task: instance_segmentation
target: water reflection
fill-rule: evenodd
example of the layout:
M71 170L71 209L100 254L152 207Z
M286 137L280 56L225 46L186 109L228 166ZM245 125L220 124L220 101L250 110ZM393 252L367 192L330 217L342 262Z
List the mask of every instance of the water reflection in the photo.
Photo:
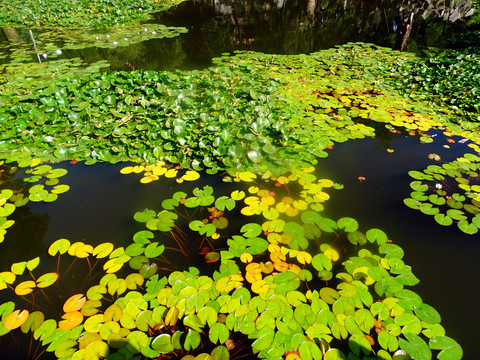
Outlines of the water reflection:
M237 50L251 50L269 53L288 54L309 53L349 42L363 41L407 51L417 51L428 46L447 47L452 34L462 32L467 28L463 20L474 13L470 0L407 1L377 0L373 1L321 0L274 0L264 1L224 0L191 0L165 12L155 14L151 22L174 26L188 27L189 32L173 38L156 39L139 42L126 46L101 49L85 44L86 48L65 51L63 56L80 58L89 64L99 60L108 60L113 70L124 70L141 69L164 70L202 68L210 65L213 57ZM4 27L0 37L1 43L15 47L21 42L32 45L28 31ZM35 29L35 35L41 31Z
M175 40L187 55L182 67L190 68L210 65L209 59L222 53L237 50L251 50L270 53L287 54L309 53L351 41L372 42L383 46L400 48L404 41L403 50L414 51L427 46L447 47L449 35L465 25L460 20L473 14L473 10L469 1L393 1L389 0L361 1L310 0L306 1L290 0L277 0L253 2L238 0L195 0L184 3L166 13L156 14L155 21L175 26L187 26L189 33ZM412 32L405 38L408 23ZM404 32L399 32L405 19Z

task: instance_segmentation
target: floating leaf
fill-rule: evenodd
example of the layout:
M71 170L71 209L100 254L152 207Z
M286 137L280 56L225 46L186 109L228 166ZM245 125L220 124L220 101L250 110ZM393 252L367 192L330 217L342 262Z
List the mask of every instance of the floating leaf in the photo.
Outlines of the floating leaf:
M343 229L347 232L353 232L357 230L358 228L358 222L354 219L348 217L344 217L344 218L339 219L337 223L339 228Z
M35 287L36 287L36 283L34 281L28 280L29 281L25 281L19 284L15 287L15 292L16 294L21 296L26 295L32 292Z
M51 256L55 256L57 253L62 254L66 253L71 245L69 240L65 239L59 239L54 242L49 248L48 252Z
M31 332L33 333L35 330L39 328L44 321L44 315L42 312L38 311L33 311L35 312L30 313L26 322L25 323L21 325L21 331L26 334L26 333Z
M77 311L72 311L74 312L69 312L65 313L62 317L63 320L58 322L58 327L63 330L70 330L77 326L81 324L83 320L83 315L81 312Z
M189 181L194 181L200 178L200 174L197 172L192 170L188 170L181 178L184 180Z
M437 357L440 360L458 360L463 358L463 353L462 349L458 343L454 340L446 336L434 336L429 342L430 349L441 350Z
M114 247L115 246L111 243L102 243L95 247L92 252L92 255L98 258L104 258L108 256L113 251Z
M34 338L38 340L39 339L42 341L52 335L57 327L57 325L56 321L52 319L47 319L49 320L44 321L41 326L37 329L35 330L34 334Z
M184 349L188 351L192 349L196 349L200 344L201 343L201 339L200 334L196 331L192 329L189 329L186 336L184 344ZM221 325L225 326L226 325L219 323L215 323L214 327L221 324ZM212 331L213 327L210 330L209 336ZM217 342L212 340L212 342L216 343ZM225 341L227 340L226 338Z
M401 349L407 352L413 359L418 360L429 360L433 357L431 351L429 347L422 338L415 334L407 332L408 333L403 333L407 340L400 338L399 343Z
M53 284L58 279L59 275L58 273L52 272L50 273L48 273L41 276L37 279L37 287L42 288L44 288L49 286Z
M64 303L63 307L63 311L66 313L78 311L84 306L87 300L84 296L83 294L77 294L72 296Z
M255 223L250 223L245 225L240 229L240 231L245 234L243 234L245 237L250 238L255 237L261 234L262 233L262 229L260 225Z
M12 272L0 272L0 290L6 289L8 286L8 284L13 284L16 278L16 275Z
M260 351L268 349L271 345L273 341L275 335L275 331L271 328L267 327L265 327L255 333L256 340L252 343L252 348L256 351Z
M6 318L3 324L8 330L12 330L17 328L23 325L27 320L29 316L29 311L25 310L15 310L15 311L9 314Z
M171 336L168 334L161 334L154 339L151 344L151 347L155 350L165 354L170 352L174 350L174 348L172 344Z
M443 226L450 226L453 222L452 218L444 214L439 213L434 216L436 222Z
M382 230L378 229L371 229L367 231L365 235L366 235L367 240L373 243L376 242L380 245L385 243L389 240L387 236Z

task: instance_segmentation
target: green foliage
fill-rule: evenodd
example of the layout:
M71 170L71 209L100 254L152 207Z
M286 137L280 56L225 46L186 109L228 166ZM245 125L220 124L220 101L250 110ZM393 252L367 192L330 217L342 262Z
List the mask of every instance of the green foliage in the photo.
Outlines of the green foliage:
M39 258L12 265L11 271L0 272L1 290L16 293L15 303L7 301L0 306L2 335L18 329L31 335L58 358L72 359L89 358L129 359L138 354L151 360L162 355L225 359L250 352L242 343L242 338L251 340L251 351L260 358L277 359L285 354L296 353L300 359L345 359L354 356L372 356L377 353L388 359L401 350L416 358L430 359L433 354L453 360L462 358L461 346L445 334L439 313L409 288L419 282L403 259L403 250L380 229L361 230L357 220L345 217L337 221L321 216L317 209L316 195L333 186L333 181L316 178L307 167L278 178L252 173L236 173L236 179L256 180L248 190L250 196L241 196L235 184L230 195L216 196L212 187L196 188L189 192L177 191L157 209L146 209L134 215L134 219L146 227L134 234L130 244L125 249L106 242L95 247L61 238L49 246L49 256L57 258L57 268L38 277ZM52 284L63 281L71 267L80 262L88 263L88 272L78 294L63 296L62 320L58 321L48 313L57 313L59 309L31 312L22 309L41 295L53 297ZM188 257L196 246L203 248L206 243L210 249L227 247L213 262L209 251L204 260L211 265L212 275L205 275L195 267L179 269L169 260L174 251ZM289 200L274 193L275 184L291 188L315 189L316 193L300 192L302 196L291 203L297 211L286 211ZM44 173L54 179L62 173L36 161L30 172L34 175ZM202 230L212 219L225 218L224 226L218 228L224 235ZM139 173L145 169L138 166L122 173ZM236 227L230 228L228 219L235 219ZM5 190L1 193L6 199L12 194ZM277 209L275 218L271 218L273 208ZM224 210L214 207L218 202Z
M327 50L309 55L288 56L244 53L218 59L216 66L202 71L180 72L111 72L46 82L12 77L12 85L5 86L0 115L3 142L0 151L8 159L20 148L39 154L43 160L58 161L73 158L91 163L98 161L116 162L130 160L151 163L163 160L197 170L206 169L210 174L222 169L256 170L271 171L279 175L288 169L315 164L318 158L327 156L327 150L337 142L374 135L374 128L363 123L374 122L384 123L421 134L433 127L444 126L419 106L405 107L405 100L386 90L375 90L376 74L363 70L372 65L372 60L388 62L396 55L390 50L373 48L367 44L350 44L340 48ZM16 142L19 127L22 143ZM473 139L475 134L461 134Z
M0 9L0 22L1 26L50 27L108 27L119 26L132 21L138 22L148 20L151 12L164 10L182 1L148 0L137 0L133 1L127 0L96 0L92 1L80 0L69 2L58 0L45 2L36 0L23 0L19 1L2 2Z
M478 155L467 153L462 157L441 166L431 165L422 172L418 171L410 171L409 175L415 179L409 186L414 190L404 202L408 206L413 209L419 210L428 215L433 215L438 224L445 226L449 226L456 222L459 229L468 234L476 234L480 226L480 185L478 181L478 173L480 169L480 163ZM476 144L472 144L472 148L478 153L479 149Z
M225 183L231 183L232 193L218 196L212 186L179 191L153 209L138 210L132 218L143 226L123 248L108 242L95 246L60 238L48 248L49 262L36 258L13 264L0 274L0 289L14 300L0 304L0 335L15 331L27 333L58 358L90 358L127 359L185 355L184 359L224 359L251 352L261 358L342 359L373 355L386 360L401 352L417 359L437 357L460 360L463 351L455 341L444 334L440 314L409 288L419 281L402 259L405 252L377 228L363 230L355 218L343 217L336 221L321 214L331 191L342 187L328 179L316 179L313 166L336 143L375 135L375 126L385 124L390 131L404 131L428 141L427 130L445 127L446 121L423 102L405 101L384 76L396 64L404 65L413 57L364 43L350 44L307 55L286 56L246 52L219 58L211 68L199 71L143 71L98 73L106 62L95 63L88 69L80 60L58 60L52 32L39 36L38 47L51 60L44 64L32 64L32 52L14 51L11 64L3 64L0 109L0 157L6 160L0 195L0 234L3 239L13 221L7 217L29 201L50 202L69 189L57 180L66 172L42 162L74 159L88 163L130 161L137 162L121 170L121 174L138 174L144 184L161 179L178 183L198 180L201 169L210 175L226 169ZM476 187L463 174L473 177L475 158L465 154L465 160L413 173L412 198L405 203L437 218L443 226L456 220L460 229L471 234L478 226ZM23 1L22 8L30 9L22 19L18 1L1 5L0 22L7 25L88 27L123 26L126 22L146 20L149 12L174 4L161 1L106 1L68 3ZM105 33L57 31L55 39L64 43L63 50L90 46L111 47L161 36L172 36L184 30L146 24L142 33L132 24ZM430 193L429 181L445 180L446 175L455 177L466 194L451 194L451 200L438 192ZM84 275L77 294L64 294L53 287L67 280L71 268ZM181 256L180 264L201 259L206 267L180 267L172 258ZM15 164L26 169L23 181L14 183ZM41 296L51 305L33 313ZM478 139L478 133L456 132L474 141ZM449 206L445 214L435 207ZM287 196L276 195L280 187Z
M430 49L426 51L423 58L418 58L394 68L394 77L399 89L409 96L425 100L442 106L447 114L452 113L451 122L458 123L468 129L478 129L478 122L480 122L480 77L478 70L480 63L480 51L475 46L463 49L455 50L446 50ZM469 126L469 122L476 123Z

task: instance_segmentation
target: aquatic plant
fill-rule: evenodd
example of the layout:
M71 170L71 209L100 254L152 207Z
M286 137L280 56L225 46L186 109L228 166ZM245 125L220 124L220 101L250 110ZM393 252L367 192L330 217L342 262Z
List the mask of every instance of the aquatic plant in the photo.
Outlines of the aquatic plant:
M425 214L434 216L436 222L445 227L456 223L459 229L468 234L476 234L480 225L480 187L478 170L480 169L480 158L476 154L468 153L454 161L446 163L441 166L437 165L430 165L422 172L414 170L410 171L409 175L416 180L409 184L413 191L410 198L405 199L404 203L411 208L418 210ZM478 145L472 144L472 148L479 154Z
M405 100L383 75L392 64L405 62L412 57L360 42L308 55L285 56L247 52L219 58L211 68L200 71L144 71L96 73L105 61L83 72L79 60L55 60L36 65L28 63L33 53L14 52L15 65L5 65L0 103L0 157L9 163L29 168L16 189L7 177L0 193L0 233L4 236L13 224L8 215L26 201L55 201L56 195L69 189L55 180L65 172L42 161L135 162L120 172L138 177L145 186L154 181L170 181L181 189L155 207L135 212L133 219L143 227L123 246L107 242L96 245L60 238L49 246L48 255L15 263L0 273L0 288L8 299L0 305L0 335L23 333L60 359L128 359L139 358L228 359L250 354L269 359L406 359L461 359L462 348L445 333L439 313L409 288L419 281L403 260L403 252L381 229L362 229L354 218L329 219L321 214L333 190L343 186L314 176L314 166L336 143L374 135L380 123L391 131L409 132L425 142L433 141L427 131L446 128L447 122L421 101ZM109 1L104 3L107 15L94 21L80 9L77 16L62 23L57 12L46 12L44 18L26 17L28 24L53 20L64 26L81 19L89 26L103 26L141 18L129 7L111 13ZM201 177L220 173L231 191L217 195L212 186L180 188ZM115 38L99 38L103 47L118 46L125 33L114 29ZM86 33L85 38L65 44L66 48L82 47L94 35ZM82 283L68 286L72 271L84 274ZM457 134L477 142L478 134L456 130ZM446 173L463 170L466 165L453 164L444 169ZM6 22L14 23L17 13L2 12ZM51 70L47 76L36 76L41 67ZM66 32L58 32L60 40L67 41ZM423 180L443 174L425 174ZM462 226L470 230L477 220ZM55 45L44 45L53 54ZM77 64L75 74L67 68ZM475 162L469 154L464 162ZM198 265L181 267L182 262ZM469 164L467 174L474 175ZM29 350L29 357L39 354Z
M442 106L438 109L443 111L452 122L470 130L478 129L478 124L480 120L480 110L478 105L480 101L480 78L477 71L480 64L478 48L473 47L455 50L447 49L430 49L424 52L424 56L416 58L397 66L392 67L392 74L399 90L409 97L422 99Z
M173 0L169 1L161 0L137 0L133 1L127 0L109 1L111 0L95 0L91 1L77 0L71 3L67 3L59 0L44 2L36 0L24 0L18 1L2 2L0 14L0 26L33 27L81 27L85 28L96 27L107 27L120 26L126 23L137 22L148 20L152 12L164 10L181 2L181 0Z
M42 160L58 161L73 158L91 163L98 161L145 161L152 164L162 160L196 170L206 169L210 174L222 169L273 171L278 175L294 167L309 166L328 154L327 150L337 142L375 135L372 123L380 123L414 132L430 141L425 134L431 128L445 128L441 118L433 118L422 104L411 104L387 89L378 88L369 66L374 57L380 62L393 58L392 51L361 44L342 47L308 55L288 56L247 53L216 59L216 66L201 71L179 72L157 72L149 71L113 72L40 83L32 89L28 78L22 87L20 78L11 77L18 85L10 96L6 86L0 113L3 144L0 148L4 158L20 147L35 153L42 152ZM475 140L479 134L463 132L462 136ZM15 141L19 128L22 142Z
M373 355L380 359L405 358L430 359L434 353L439 359L461 359L461 347L444 333L440 315L409 288L419 282L403 259L403 251L380 229L361 230L357 221L347 217L335 221L321 215L319 205L329 197L325 190L335 185L329 179L317 179L310 169L300 169L280 177L239 171L231 177L234 190L227 195L216 196L212 187L195 188L190 194L178 190L157 209L145 209L133 215L136 221L145 224L145 229L137 231L127 247L116 247L108 242L94 247L85 243L59 239L49 246L48 255L58 259L49 271L37 276L38 258L14 264L10 270L0 273L1 288L15 298L0 305L2 336L19 330L32 337L60 359L131 359L139 355L146 358L175 356L185 359L233 359L251 351L262 359L348 359L357 359ZM84 283L70 289L57 300L49 292L54 284L64 282L71 267L87 263ZM205 259L205 267L183 267L171 261L175 256ZM40 308L40 294L58 307L62 318L48 315L53 311ZM279 191L288 193L294 187L300 187L301 199L284 196L276 198ZM131 167L122 172L136 174L143 180L143 169ZM248 194L239 188L245 182L249 183Z

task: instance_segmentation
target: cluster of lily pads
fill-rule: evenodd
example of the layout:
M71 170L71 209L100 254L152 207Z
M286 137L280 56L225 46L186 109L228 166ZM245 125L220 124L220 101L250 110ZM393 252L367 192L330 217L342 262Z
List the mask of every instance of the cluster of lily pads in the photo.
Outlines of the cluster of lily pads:
M24 206L30 202L51 202L56 200L59 195L69 190L69 186L65 184L60 184L59 178L65 175L68 171L58 168L53 168L49 165L40 163L42 162L38 159L25 158L13 165L0 160L0 165L2 169L0 173L0 183L3 187L0 191L0 243L4 241L7 230L16 222L10 218L17 208ZM23 168L24 177L22 180L14 178L20 168Z
M479 179L480 159L478 155L468 153L454 161L441 165L430 165L422 172L414 170L410 171L409 175L416 180L409 184L413 191L410 198L405 199L404 203L411 208L419 210L425 214L433 216L440 225L449 226L456 223L459 229L468 234L476 234L480 226L480 183ZM473 147L478 153L478 147L475 143Z
M73 161L136 162L120 171L124 174L138 174L141 182L174 181L179 184L199 179L202 171L210 175L227 170L222 180L234 187L230 193L216 194L211 186L176 192L156 208L135 212L133 219L144 226L124 247L105 242L96 246L60 238L49 247L47 259L37 258L16 263L0 274L0 289L12 299L0 305L0 335L22 331L60 359L137 359L142 358L229 359L252 353L267 359L409 359L461 359L462 348L444 332L439 313L408 288L419 282L403 259L403 250L378 229L361 230L356 220L346 217L335 220L320 215L332 189L343 187L328 179L317 179L312 173L318 158L326 157L333 144L374 135L377 124L419 135L424 142L432 141L427 131L445 128L445 119L432 113L425 103L404 100L386 78L392 63L402 64L412 57L364 43L350 44L307 55L286 56L244 52L214 60L215 65L202 71L165 71L99 72L105 61L88 68L78 60L55 60L40 64L29 63L33 52L14 50L15 64L1 65L0 156L12 175L16 170L12 163L26 169L23 182L14 188L13 178L5 178L0 195L0 232L3 238L13 223L9 217L15 209L29 201L52 201L69 187L57 181L66 172L43 162ZM22 2L28 12L16 11L17 1L2 5L0 23L15 25L76 25L101 27L142 20L148 12L176 2L148 1L79 1L65 10L65 4ZM445 203L474 214L470 222L462 218L458 223L470 233L477 222L478 198L472 198L470 205L461 203L477 191L473 155L465 155L463 160L446 167L430 168L421 180L445 181L453 172L471 176L457 186L467 192L465 199L454 193ZM68 50L86 46L88 40L101 47L124 45L139 29L129 25L104 35L85 32L83 39L69 40L67 31L54 31ZM157 37L165 28L142 24L141 40ZM68 288L70 271L85 272L83 284ZM37 42L49 53L57 54L49 32ZM408 203L430 212L421 195ZM459 130L453 133L477 142L480 135ZM29 13L30 3L44 10ZM418 191L426 191L424 184L414 183ZM191 261L202 266L178 267ZM448 210L442 221L455 213Z
M38 62L35 56L39 55L42 62L50 61L57 58L66 50L71 50L84 49L93 47L98 48L112 48L128 46L152 39L169 38L177 36L188 31L183 27L169 27L159 24L132 24L119 27L115 27L107 30L89 29L43 29L31 32L36 46L32 46L31 37L28 41L23 39L13 43L4 44L0 47L1 53L3 58L9 58L9 64L16 63L21 63L34 61ZM19 28L18 32L23 33Z
M352 45L308 55L289 56L243 53L217 60L218 66L201 71L179 72L157 72L149 71L115 72L59 80L30 89L16 89L14 96L7 96L0 111L2 144L0 150L5 158L19 148L25 148L45 160L58 161L73 158L91 163L98 161L114 162L131 160L152 163L163 160L197 170L206 169L209 174L225 168L244 170L274 171L279 174L293 167L308 166L315 163L317 158L327 156L327 150L336 142L376 135L369 123L379 122L423 134L433 127L442 128L443 124L416 106L407 104L404 99L387 90L377 90L372 75L361 69L369 65L362 60L385 56L384 62L393 57L390 50L376 49L361 44L356 46ZM351 64L344 64L347 54L352 54ZM462 135L475 139L478 135L470 133ZM59 133L58 128L67 129Z
M107 27L120 26L127 23L145 21L149 19L152 12L164 10L181 2L183 0L136 0L132 1L128 0L93 0L89 1L83 0L79 0L68 2L58 0L54 0L46 2L35 0L13 0L15 1L2 2L0 9L0 25L5 26L29 27Z
M196 188L189 194L180 190L163 201L158 209L146 209L135 214L135 220L145 224L145 229L136 231L129 246L117 247L110 242L94 246L61 238L49 246L48 254L58 262L47 262L52 269L38 272L39 258L12 264L11 269L0 273L0 288L18 298L0 305L1 322L0 333L5 335L13 331L21 331L39 342L59 359L122 359L172 357L187 359L234 359L252 351L261 359L348 359L375 358L380 359L429 359L435 354L440 359L461 359L461 347L445 334L440 315L408 287L419 283L410 267L403 262L403 250L392 242L380 228L361 231L356 220L346 217L335 221L321 215L318 205L328 199L326 191L335 185L329 180L316 178L310 169L300 169L279 177L247 172L231 173L232 184L249 184L248 193L237 188L227 195L216 196L212 186ZM87 264L85 282L54 301L53 284L65 284L70 268ZM180 267L173 259L179 256L192 259L205 258L206 268ZM280 192L288 193L290 187L301 187L302 199L276 195ZM129 167L122 172L137 174L143 180L143 170L154 172L154 168ZM41 310L39 297L45 297L59 309ZM51 316L61 310L61 320Z
M480 120L480 110L479 106L480 96L480 77L477 70L480 65L480 53L477 48L472 46L468 48L455 50L448 49L446 50L430 49L420 58L413 59L399 66L392 67L392 73L396 81L398 88L408 96L425 99L433 103L443 104L441 108L447 113L458 114L452 117L452 121L458 123L465 128L473 130L478 128Z

